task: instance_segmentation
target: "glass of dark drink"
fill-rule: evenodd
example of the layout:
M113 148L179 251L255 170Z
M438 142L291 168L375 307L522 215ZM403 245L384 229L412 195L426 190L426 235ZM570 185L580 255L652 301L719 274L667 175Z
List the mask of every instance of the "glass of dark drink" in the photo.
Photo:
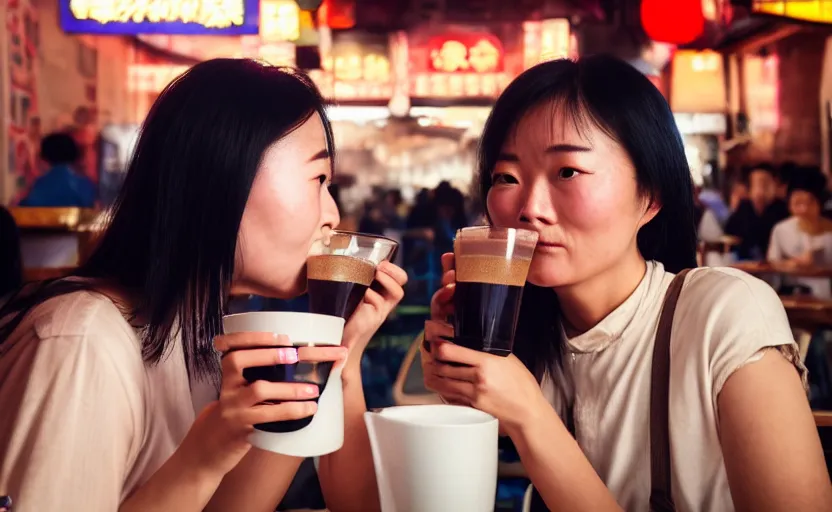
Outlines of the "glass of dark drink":
M391 239L379 236L334 230L328 240L322 240L313 244L307 263L307 281L310 309L311 313L330 315L348 319L354 312L362 300L367 289L374 281L376 266L383 261L393 259L399 243Z
M508 356L512 351L517 320L519 314L523 290L538 237L537 232L511 228L472 227L459 230L454 241L456 284L454 295L454 343L473 349L501 356Z

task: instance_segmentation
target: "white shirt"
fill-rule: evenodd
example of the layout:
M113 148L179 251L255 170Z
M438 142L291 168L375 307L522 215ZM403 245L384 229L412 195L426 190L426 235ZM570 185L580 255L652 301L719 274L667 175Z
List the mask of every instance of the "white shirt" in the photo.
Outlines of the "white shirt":
M87 292L76 292L52 299L36 307L2 346L4 353L0 360L0 493L10 495L20 511L116 511L123 500L149 479L177 448L196 417L181 344L176 343L157 365L150 367L143 362L138 336L113 303L103 295Z
M781 261L801 256L810 250L813 254L815 264L825 266L832 266L832 231L813 236L806 233L799 229L799 218L791 217L776 224L772 231L767 258L771 262ZM813 296L825 299L832 299L832 287L828 278L790 277L784 280L784 284L799 284L811 288Z
M759 359L763 348L776 346L805 376L783 307L776 293L764 282L737 270L726 268L699 268L689 274L677 305L671 338L670 391L670 431L673 495L679 511L724 511L733 509L720 443L717 398L724 384L731 374L744 365ZM648 262L646 275L635 291L625 302L589 331L569 340L570 366L576 394L574 410L577 441L599 475L625 511L648 510L650 490L650 447L649 443L650 391L653 346L665 293L673 277L660 263ZM561 409L552 381L546 379L542 385L544 393L556 409Z

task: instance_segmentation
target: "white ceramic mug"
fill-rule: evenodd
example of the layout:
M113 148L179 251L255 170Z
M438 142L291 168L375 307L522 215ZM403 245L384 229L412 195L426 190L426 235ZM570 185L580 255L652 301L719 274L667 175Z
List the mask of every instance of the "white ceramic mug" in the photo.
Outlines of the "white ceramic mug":
M344 432L344 417L343 390L341 378L342 367L336 367L331 371L318 402L318 408L311 421L307 426L291 432L274 433L255 429L248 440L254 447L281 454L299 457L314 457L329 454L341 448L343 444ZM225 316L223 320L224 332L228 334L243 332L270 332L287 336L294 347L314 346L340 346L345 321L341 318L333 316L299 312L253 312Z
M495 506L498 462L498 421L493 416L472 408L448 405L394 406L377 412L364 413L372 450L382 512L492 512Z

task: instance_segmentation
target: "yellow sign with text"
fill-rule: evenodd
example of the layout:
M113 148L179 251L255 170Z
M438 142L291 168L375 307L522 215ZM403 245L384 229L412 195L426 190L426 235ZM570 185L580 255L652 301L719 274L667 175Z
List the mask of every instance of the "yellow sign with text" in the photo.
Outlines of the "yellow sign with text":
M820 23L832 23L832 0L754 0L752 4L752 12L758 14L765 14L785 17L797 20Z

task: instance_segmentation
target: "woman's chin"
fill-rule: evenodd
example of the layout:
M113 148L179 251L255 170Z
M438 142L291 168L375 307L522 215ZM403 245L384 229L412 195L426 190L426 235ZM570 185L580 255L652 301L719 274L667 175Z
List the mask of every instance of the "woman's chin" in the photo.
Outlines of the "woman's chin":
M565 273L546 269L538 270L533 267L530 270L527 279L528 282L536 286L546 288L554 288L570 284L569 280Z
M306 279L304 275L303 278L297 280L293 283L279 283L255 282L241 283L232 287L232 295L256 295L269 298L284 300L289 300L294 299L306 293Z

